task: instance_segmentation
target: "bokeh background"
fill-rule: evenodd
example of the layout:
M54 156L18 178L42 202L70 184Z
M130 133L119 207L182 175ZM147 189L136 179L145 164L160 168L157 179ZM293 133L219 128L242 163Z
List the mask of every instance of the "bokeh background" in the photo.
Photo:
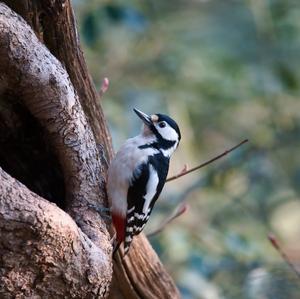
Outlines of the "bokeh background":
M300 280L271 245L267 238L269 231L275 233L282 247L296 267L300 264L300 157L299 151L300 123L300 2L296 0L223 0L94 0L86 1L74 0L75 11L85 56L95 84L99 87L103 78L107 76L111 82L109 90L102 101L116 149L130 136L136 135L142 124L132 111L134 106L148 113L162 112L173 116L180 125L183 137L179 149L173 157L170 174L178 173L186 162L191 167L204 161L247 138L249 143L216 163L166 185L146 231L154 230L182 201L188 202L190 209L166 227L161 233L149 239L176 282L184 299L198 298L209 299L300 299Z

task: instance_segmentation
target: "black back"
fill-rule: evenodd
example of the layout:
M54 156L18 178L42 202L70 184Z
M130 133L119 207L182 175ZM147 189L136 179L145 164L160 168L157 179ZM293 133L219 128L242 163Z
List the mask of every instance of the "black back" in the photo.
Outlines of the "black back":
M153 207L161 192L165 183L167 177L169 166L169 159L162 154L163 153L159 153L149 157L148 161L140 165L138 171L136 172L138 175L134 177L131 185L128 190L127 200L128 204L127 211L133 210L127 214L127 218L124 248L125 246L125 252L127 251L130 245L133 236L139 234L148 220L153 208ZM144 215L144 219L139 219L135 216L136 212L139 215L143 215L143 208L145 200L144 197L146 194L146 187L149 179L150 173L149 168L151 164L154 169L158 175L159 180L155 195L154 195L149 206L150 210L147 215ZM131 240L125 240L129 236ZM134 217L134 219L130 221L131 218Z

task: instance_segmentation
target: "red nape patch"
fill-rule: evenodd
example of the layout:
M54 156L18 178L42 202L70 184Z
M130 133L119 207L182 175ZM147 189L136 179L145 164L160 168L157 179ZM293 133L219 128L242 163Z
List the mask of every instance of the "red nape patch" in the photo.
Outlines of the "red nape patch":
M123 242L125 239L125 220L122 216L117 214L113 214L112 216L113 222L114 225L117 233L117 241L119 242Z

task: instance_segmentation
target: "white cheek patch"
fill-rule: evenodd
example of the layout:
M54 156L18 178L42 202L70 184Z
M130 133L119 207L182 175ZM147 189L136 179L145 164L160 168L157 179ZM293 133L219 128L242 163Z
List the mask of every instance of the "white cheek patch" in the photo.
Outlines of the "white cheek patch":
M163 137L163 139L171 141L178 141L178 134L173 128L168 125L166 127L162 128L161 128L158 126L156 126L156 128L161 136Z

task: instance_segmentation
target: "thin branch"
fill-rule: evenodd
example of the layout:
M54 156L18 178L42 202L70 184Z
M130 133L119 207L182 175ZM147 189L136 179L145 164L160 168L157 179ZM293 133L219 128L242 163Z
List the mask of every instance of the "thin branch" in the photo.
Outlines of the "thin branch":
M282 258L290 268L296 275L300 280L300 273L293 263L291 262L289 258L283 250L279 244L279 243L276 237L273 233L269 233L268 235L268 239L274 248L275 248Z
M246 139L244 140L235 146L225 151L221 154L220 154L205 162L199 165L188 170L186 168L186 164L183 169L180 173L169 178L165 181L168 182L177 179L181 177L197 170L225 156L239 147L248 142L248 139Z
M159 233L163 230L164 230L167 225L175 219L177 218L187 211L188 207L188 204L185 202L181 202L175 209L173 213L164 221L162 223L160 226L149 233L148 232L147 237L151 237Z

